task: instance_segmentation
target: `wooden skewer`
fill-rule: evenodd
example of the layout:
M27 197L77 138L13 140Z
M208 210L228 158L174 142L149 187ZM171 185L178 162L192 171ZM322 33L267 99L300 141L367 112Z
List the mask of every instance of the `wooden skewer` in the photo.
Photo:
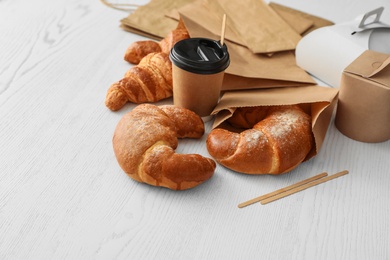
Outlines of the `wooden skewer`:
M279 199L290 195L306 189L314 186L328 181L347 174L350 173L346 170L334 174L317 180L316 180L295 188L279 194L275 196L262 200L259 202L263 205Z
M247 201L239 204L238 207L241 208L264 200L271 197L275 196L279 194L290 190L300 186L322 178L328 175L325 171L324 173L319 174L309 178L296 183L291 185L266 194Z
M221 39L220 43L221 41L221 46L225 45L224 44L225 31L226 25L226 14L223 15L222 28L221 35Z

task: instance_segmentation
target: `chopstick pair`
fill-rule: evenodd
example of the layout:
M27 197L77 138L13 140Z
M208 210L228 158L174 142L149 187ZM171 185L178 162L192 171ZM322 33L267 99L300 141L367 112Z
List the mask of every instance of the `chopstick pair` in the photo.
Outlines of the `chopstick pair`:
M255 203L259 202L263 205L274 201L290 195L306 189L314 186L328 181L350 173L346 170L345 170L329 176L326 172L322 173L301 181L294 184L277 190L255 198L239 204L237 207L242 208Z

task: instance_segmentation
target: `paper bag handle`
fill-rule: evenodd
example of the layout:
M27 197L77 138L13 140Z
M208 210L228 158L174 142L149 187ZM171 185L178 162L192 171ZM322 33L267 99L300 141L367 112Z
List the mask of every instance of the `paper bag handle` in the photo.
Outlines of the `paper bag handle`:
M363 17L359 25L359 28L363 28L369 24L375 23L379 22L379 21L384 9L384 7L380 7L376 9L366 13ZM376 15L374 21L372 21L368 23L366 23L366 21L369 17L373 16Z

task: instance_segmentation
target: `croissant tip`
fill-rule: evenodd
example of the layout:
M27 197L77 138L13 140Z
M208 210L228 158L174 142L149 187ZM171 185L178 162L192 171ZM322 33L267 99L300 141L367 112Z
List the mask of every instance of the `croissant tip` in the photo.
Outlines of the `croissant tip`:
M121 108L114 107L109 104L106 103L106 107L112 111L117 111Z

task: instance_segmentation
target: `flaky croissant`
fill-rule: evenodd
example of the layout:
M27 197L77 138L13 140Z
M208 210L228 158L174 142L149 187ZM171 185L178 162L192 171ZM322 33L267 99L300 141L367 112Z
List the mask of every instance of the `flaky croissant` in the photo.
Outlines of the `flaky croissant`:
M151 53L144 57L138 65L134 66L127 71L123 79L111 85L107 92L105 103L108 108L114 111L121 109L127 102L140 103L151 102L155 102L172 96L172 64L167 53L160 52L158 53Z
M172 85L172 64L169 58L169 51L177 41L190 37L182 21L180 20L176 29L170 32L169 35L159 42L149 41L141 41L133 43L126 51L125 60L137 65L127 71L123 79L111 85L107 92L105 103L108 108L114 111L121 109L127 102L140 103L151 102L155 102L172 96L173 92Z
M204 133L204 124L200 117L193 112L187 109L171 105L167 105L158 107L151 104L141 104L123 116L116 127L113 138L113 146L116 158L122 169L133 179L139 182L143 182L155 186L160 186L175 190L182 190L194 187L204 182L213 176L216 164L213 160L197 154L176 154L175 150L178 145L178 138L200 138Z
M176 28L169 33L166 37L159 42L154 41L150 40L140 41L133 42L126 50L124 57L125 60L133 64L138 64L141 60L144 57L150 53L155 52L163 52L169 54L170 51L174 44L183 39L189 38L189 34L181 19Z
M236 109L230 122L234 127L245 128L242 132L238 133L229 131L221 128L217 128L211 131L207 139L207 148L211 156L215 158L218 162L226 167L238 172L250 174L281 174L292 170L304 161L314 144L311 122L311 117L296 105L292 106L254 107Z

